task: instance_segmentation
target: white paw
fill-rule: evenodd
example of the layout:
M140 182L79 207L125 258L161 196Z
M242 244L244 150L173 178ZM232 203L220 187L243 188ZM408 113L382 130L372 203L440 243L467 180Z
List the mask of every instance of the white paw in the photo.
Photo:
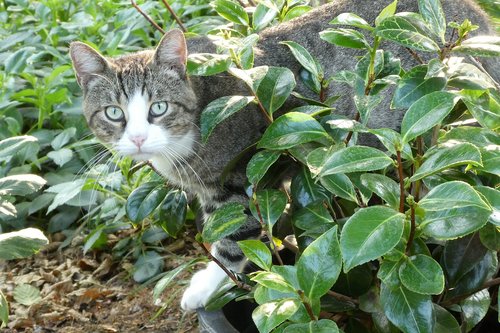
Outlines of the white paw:
M181 302L182 309L186 311L192 311L205 306L210 296L216 292L224 279L227 277L223 270L218 265L210 261L206 268L194 274L191 280L188 288L184 292Z

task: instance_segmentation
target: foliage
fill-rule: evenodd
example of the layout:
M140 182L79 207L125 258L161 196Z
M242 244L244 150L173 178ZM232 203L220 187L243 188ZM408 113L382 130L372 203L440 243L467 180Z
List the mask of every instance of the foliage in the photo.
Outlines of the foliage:
M340 47L358 48L366 53L355 68L326 79L322 65L302 46L292 41L283 42L304 69L303 83L319 96L316 100L305 100L305 105L277 118L276 112L293 92L296 82L289 68L253 67L253 46L258 40L258 32L269 26L295 18L311 9L306 0L261 0L245 8L236 0L175 0L170 3L191 34L221 34L229 47L224 54L206 54L190 57L188 68L191 75L212 75L226 71L248 84L249 96L228 96L212 102L202 114L201 130L205 141L217 125L249 104L259 102L269 126L258 144L259 150L248 164L247 175L253 194L249 200L252 213L260 221L271 242L245 241L239 243L246 256L261 269L250 274L251 293L234 288L211 303L224 305L230 298L253 298L258 305L252 316L261 332L340 332L334 320L319 319L320 311L337 313L337 321L344 332L363 331L395 332L470 331L484 318L491 304L498 304L488 289L497 271L500 233L498 184L500 140L498 136L500 97L497 84L472 64L447 65L450 54L498 56L498 40L467 38L466 33L474 27L469 22L445 24L438 1L421 1L421 15L410 16L394 15L395 2L386 8L373 26L352 12L333 17L332 27L316 36ZM185 192L170 188L146 165L134 165L131 160L115 157L91 137L81 115L81 94L70 69L67 47L71 40L85 40L109 56L153 46L162 34L153 30L128 1L7 0L0 3L0 165L0 257L10 259L19 250L17 257L34 253L47 241L37 230L34 237L25 235L35 227L49 233L62 232L70 238L83 227L86 233L84 251L106 247L108 234L133 227L137 232L123 239L112 249L117 259L132 256L136 262L133 278L140 282L161 278L155 289L155 300L180 272L197 263L190 262L164 274L161 245L179 234L186 220L194 219ZM370 129L365 124L391 84L394 88L392 107L407 109L399 133L389 129ZM271 258L282 238L276 229L287 204L291 207L291 219L298 245L295 265L272 265ZM243 206L227 204L214 214L202 236L214 241L238 227L243 219ZM339 120L334 117L336 96L324 96L325 87L340 81L352 85L360 121ZM395 60L379 46L381 41L389 41L420 52L427 52L436 58L413 68L390 67ZM273 165L280 159L285 159L299 168L288 192L265 188L263 179L274 176ZM141 8L167 29L175 24L165 18L165 9L158 1L137 1ZM384 144L383 149L356 145L358 133L372 133ZM20 300L28 303L37 298L36 292L25 285L16 292ZM456 29L458 38L451 50L443 44L444 29ZM0 292L0 320L5 323L8 317L7 301ZM6 244L19 234L28 245L12 250ZM490 7L498 23L498 11L493 2L479 1Z

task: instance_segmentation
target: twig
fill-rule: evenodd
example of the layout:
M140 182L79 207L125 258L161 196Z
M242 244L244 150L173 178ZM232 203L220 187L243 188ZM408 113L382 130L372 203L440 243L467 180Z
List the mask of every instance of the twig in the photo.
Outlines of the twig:
M405 195L404 186L403 171L403 167L401 157L401 153L398 149L396 152L397 154L397 158L398 170L400 189L400 194L399 211L400 213L404 213L404 207Z
M330 290L326 293L331 296L341 301L348 302L358 305L359 303L359 301L355 299L345 295Z
M163 3L172 16L179 26L184 33L188 31L187 30L184 26L179 18L173 10L166 0L162 0Z
M344 141L345 145L347 146L349 142L350 141L353 134L353 133L354 132L350 131L347 136L345 140ZM355 121L359 121L360 117L360 113L358 112L357 112L354 118Z
M465 299L479 291L495 286L500 284L500 277L487 281L480 287L472 292L468 293L469 294L459 296L446 300L441 303L441 305L446 306L457 303L464 299Z
M412 56L418 63L423 64L425 63L418 53L417 53L413 50L409 48L405 47L405 48Z
M411 224L410 229L410 233L406 247L406 249L405 251L407 255L410 253L411 247L414 239L416 227L415 218L415 211L414 202L412 202L410 206L410 211L411 219L410 217Z
M313 312L311 305L306 299L303 291L301 290L297 290L298 293L305 308L309 316L312 321L316 321L317 319Z
M238 288L243 289L249 291L251 291L252 287L245 283L238 280L234 274L230 271L216 258L206 249L203 243L199 242L198 243L202 249L210 260L214 261L226 274L236 285Z
M134 0L131 0L131 3L134 8L151 24L159 31L163 34L165 34L165 31L155 22L144 12L142 10L136 3Z

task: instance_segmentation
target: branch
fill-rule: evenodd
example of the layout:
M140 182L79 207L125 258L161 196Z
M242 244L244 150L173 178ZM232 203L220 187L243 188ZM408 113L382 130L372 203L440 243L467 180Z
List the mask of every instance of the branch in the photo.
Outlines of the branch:
M344 141L345 145L347 146L352 137L353 133L354 132L350 131L347 136L345 140ZM355 121L359 121L360 117L360 113L358 112L357 112L354 118Z
M441 305L445 306L449 306L450 305L455 304L484 289L486 289L500 284L500 277L498 277L485 282L482 286L472 292L468 293L469 294L459 296L446 300L441 303Z
M401 157L401 153L398 149L396 152L397 154L397 158L398 170L400 189L400 193L399 212L404 214L405 189L404 191L404 187L403 168Z
M359 301L355 299L345 295L330 290L326 293L331 296L341 301L348 302L358 305L359 303Z
M179 18L173 10L166 0L162 0L163 3L172 16L179 26L184 33L188 31L187 30L184 26Z
M309 316L312 321L316 321L317 319L313 312L312 308L310 304L306 299L303 291L301 290L297 290L298 293L305 308Z
M165 34L165 31L155 22L144 12L142 10L136 3L134 0L131 0L131 3L134 8L151 24L159 31L163 34Z

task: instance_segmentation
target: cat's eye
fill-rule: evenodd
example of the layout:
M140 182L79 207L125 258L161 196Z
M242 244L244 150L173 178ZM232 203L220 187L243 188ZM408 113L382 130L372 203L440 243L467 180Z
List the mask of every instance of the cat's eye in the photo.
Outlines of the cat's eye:
M124 117L124 113L119 107L115 106L107 106L105 110L105 114L109 120L110 119L112 121L121 121Z
M169 107L168 103L164 101L159 101L161 102L155 102L151 104L150 111L149 111L152 116L157 117L161 116L167 113Z

